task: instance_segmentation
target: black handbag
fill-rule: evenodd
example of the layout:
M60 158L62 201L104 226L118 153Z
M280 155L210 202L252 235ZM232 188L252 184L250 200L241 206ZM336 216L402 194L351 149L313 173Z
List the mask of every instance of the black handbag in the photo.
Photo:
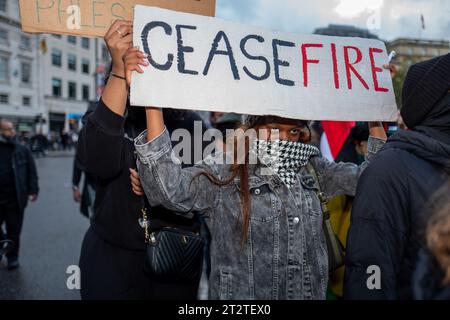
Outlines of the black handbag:
M199 281L201 274L204 252L205 240L199 233L195 233L171 227L164 227L157 231L149 232L150 224L147 215L147 208L143 207L142 211L143 217L143 223L145 232L146 252L145 264L144 268L147 274L160 281L175 281L189 283L194 283Z

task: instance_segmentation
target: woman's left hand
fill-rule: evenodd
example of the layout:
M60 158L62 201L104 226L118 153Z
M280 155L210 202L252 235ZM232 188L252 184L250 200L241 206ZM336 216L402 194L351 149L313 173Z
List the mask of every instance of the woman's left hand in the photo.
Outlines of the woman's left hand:
M384 65L383 64L383 68L389 70L391 75L391 78L394 79L397 74L398 70L396 66L392 63Z
M384 140L387 140L387 136L382 123L380 122L369 122L369 135L376 138Z
M370 136L384 140L387 140L387 136L382 123L380 122L369 122L369 132ZM390 71L391 75L391 78L394 78L397 72L397 68L394 64L390 63L390 64L383 65L383 68Z

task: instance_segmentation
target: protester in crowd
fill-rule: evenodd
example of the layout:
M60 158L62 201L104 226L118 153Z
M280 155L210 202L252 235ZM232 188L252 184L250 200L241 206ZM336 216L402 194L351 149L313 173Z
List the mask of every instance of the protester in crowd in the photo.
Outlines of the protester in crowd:
M429 210L431 214L427 219L425 234L425 239L426 247L420 251L419 258L414 275L413 280L414 298L421 300L450 300L450 179L437 193L432 199L429 204Z
M444 184L450 171L450 53L412 66L409 71L405 80L403 90L403 105L401 112L404 121L410 131L402 130L392 136L384 147L361 177L353 209L350 228L347 242L346 271L344 295L348 299L412 299L411 280L419 249L424 245L419 236L424 227L422 216L424 207L432 194ZM380 274L373 274L375 287L367 285L369 276L368 271L371 266L379 266ZM377 276L380 280L379 287L376 280Z
M38 132L32 139L32 150L38 158L40 156L46 157L46 151L48 146L48 142L46 137L41 133L43 132Z
M325 299L328 278L328 261L322 229L321 207L316 192L315 184L305 167L310 160L318 173L322 190L330 196L344 193L354 194L358 177L369 162L359 167L353 164L332 163L319 156L319 151L308 143L311 135L305 121L268 116L247 116L244 129L246 133L252 128L261 129L258 139L243 145L235 142L235 154L220 154L210 157L190 168L183 168L170 157L172 151L169 133L165 127L162 111L156 108L147 108L147 129L134 141L139 156L138 169L146 195L152 205L162 205L170 209L186 213L196 210L208 215L208 225L212 236L210 256L211 270L209 285L210 299ZM125 56L126 80L130 81L132 71L143 72L140 66L148 65L145 54L132 47ZM380 123L372 123L370 131L372 136L369 141L369 159L383 146L386 136ZM263 155L272 155L270 149L276 145L280 146L281 168L275 169ZM258 164L248 164L252 154L261 156ZM224 164L224 157L230 157L234 164ZM236 162L240 155L244 155L244 165Z
M66 130L62 130L60 136L61 149L65 151L68 150L70 150L70 137Z
M358 123L351 129L349 134L343 146L337 156L335 160L337 162L350 162L359 165L364 162L365 157L368 152L368 147L369 129L366 123Z
M350 162L359 165L363 163L368 153L368 147L369 129L366 123L359 122L351 130L341 149L334 160L337 162ZM327 205L330 212L330 218L333 229L344 248L347 241L348 230L350 225L351 213L354 197L346 194L330 199ZM345 267L342 267L330 274L330 283L329 298L343 298L343 292ZM395 123L384 123L384 128L388 137L397 131L397 127ZM391 65L385 66L385 69L390 69L391 77L395 77L396 69Z
M75 202L80 203L80 211L82 215L90 219L93 215L93 208L95 196L95 177L91 174L85 171L75 155L73 166L72 183L73 198ZM84 173L84 178L83 187L80 192L80 183Z
M26 147L18 143L15 138L16 134L12 123L4 120L0 120L0 228L5 222L6 232L6 238L13 241L13 247L6 255L8 262L8 269L12 270L19 267L19 259L20 237L24 215L24 211L27 205L28 199L33 202L37 200L38 192L38 178L35 163L30 150Z
M141 224L143 204L146 198L133 193L130 178L130 171L135 173L136 159L133 140L145 127L145 108L130 108L127 100L128 92L122 56L132 44L132 23L128 21L115 21L107 32L105 40L112 59L112 69L100 101L89 109L84 117L85 125L79 135L77 158L81 167L96 178L96 197L94 207L94 215L91 219L91 225L85 236L82 246L80 259L81 279L81 298L86 299L167 299L192 300L196 298L198 283L178 283L174 281L162 281L148 277L144 271L145 251L146 247L144 229ZM149 227L153 230L165 225L195 232L199 231L200 225L198 219L187 219L163 208L151 207L147 205L151 223ZM166 110L165 114L170 120L170 130L183 129L193 135L195 121L200 121L201 135L205 129L199 117L193 112Z

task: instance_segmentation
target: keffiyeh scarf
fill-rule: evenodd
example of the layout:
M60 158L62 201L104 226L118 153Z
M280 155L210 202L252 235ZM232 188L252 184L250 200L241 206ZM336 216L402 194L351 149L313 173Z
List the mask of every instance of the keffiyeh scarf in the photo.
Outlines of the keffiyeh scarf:
M295 184L295 177L300 168L306 166L310 159L312 157L320 154L319 150L315 147L304 143L281 140L268 141L262 140L255 140L252 146L252 151L255 152L259 160L277 174L284 183L290 188Z

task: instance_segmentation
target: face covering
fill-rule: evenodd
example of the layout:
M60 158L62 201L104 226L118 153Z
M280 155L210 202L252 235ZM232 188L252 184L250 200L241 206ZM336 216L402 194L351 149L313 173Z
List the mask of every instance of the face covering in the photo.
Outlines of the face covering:
M295 183L295 177L300 168L306 166L312 156L316 156L320 154L319 150L315 147L304 143L281 140L268 141L264 140L255 140L252 146L251 150L255 152L261 162L262 163L272 169L290 189Z

